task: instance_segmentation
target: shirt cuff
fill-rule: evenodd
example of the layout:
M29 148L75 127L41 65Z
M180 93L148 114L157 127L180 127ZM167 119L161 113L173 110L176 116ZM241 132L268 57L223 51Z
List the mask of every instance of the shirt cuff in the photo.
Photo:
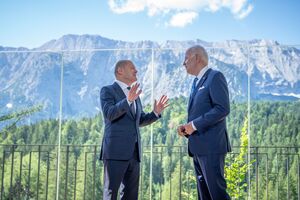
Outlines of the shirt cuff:
M194 130L198 130L197 129L194 124L193 121L191 123Z
M154 111L153 112L156 116L158 119L160 116L162 115L160 115Z

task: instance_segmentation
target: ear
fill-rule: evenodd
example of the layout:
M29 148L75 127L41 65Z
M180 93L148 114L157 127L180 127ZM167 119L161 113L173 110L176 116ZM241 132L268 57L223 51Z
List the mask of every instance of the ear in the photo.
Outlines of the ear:
M121 67L120 66L117 70L117 74L119 75L123 74L123 68Z
M201 63L201 57L197 54L195 54L196 63Z
M197 54L196 55L196 59L197 63L201 64L202 66L204 63L204 62L201 56Z

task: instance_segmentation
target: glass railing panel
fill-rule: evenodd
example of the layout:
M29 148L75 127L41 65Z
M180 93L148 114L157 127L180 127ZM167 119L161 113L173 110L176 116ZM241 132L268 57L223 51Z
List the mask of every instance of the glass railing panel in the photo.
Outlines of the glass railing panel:
M298 134L299 132L299 115L300 81L299 77L300 55L299 47L295 46L286 46L280 45L276 42L269 42L269 43L257 45L250 45L249 60L250 60L251 86L250 130L252 151L253 155L251 158L254 162L251 170L252 174L251 179L251 197L258 199L296 199L299 194L299 177L292 177L291 174L299 174L298 165L299 167L299 152L297 147L300 143ZM258 146L269 147L283 147L281 148L253 148Z
M26 196L27 197L55 198L56 187L56 179L51 177L56 177L57 155L57 147L60 129L59 122L60 112L61 67L62 55L58 52L48 52L30 51L26 49L3 49L0 53L0 104L1 110L0 114L1 152L0 157L1 163L1 198L8 198L15 199Z

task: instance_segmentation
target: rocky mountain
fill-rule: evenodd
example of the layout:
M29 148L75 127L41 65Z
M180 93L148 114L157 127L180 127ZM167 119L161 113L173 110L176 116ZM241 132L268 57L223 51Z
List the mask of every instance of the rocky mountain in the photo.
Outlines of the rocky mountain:
M232 101L247 101L248 91L250 87L251 100L300 100L300 49L293 47L280 45L277 41L261 40L242 41L234 40L222 42L207 42L199 40L183 41L167 41L160 43L150 41L130 42L113 40L96 35L66 35L56 40L52 40L35 49L4 47L0 47L0 105L4 114L8 108L7 104L12 105L16 109L38 105L43 105L44 109L37 117L53 118L58 116L60 104L61 88L62 90L62 108L64 117L89 116L99 112L99 91L101 87L114 81L114 64L120 59L131 59L136 65L143 92L142 97L145 104L151 102L152 97L157 98L162 94L166 94L172 98L180 96L188 96L193 77L187 75L182 65L185 50L192 45L200 44L207 48L210 58L209 66L224 72L228 82Z

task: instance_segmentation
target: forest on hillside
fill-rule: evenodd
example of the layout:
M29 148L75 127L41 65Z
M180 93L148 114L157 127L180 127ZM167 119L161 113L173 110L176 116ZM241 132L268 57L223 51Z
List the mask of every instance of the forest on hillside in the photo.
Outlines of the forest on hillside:
M17 199L55 199L57 179L60 185L58 189L60 199L101 199L102 194L103 174L102 163L98 159L103 132L103 120L100 113L94 117L62 120L61 135L60 163L57 162L58 148L59 121L55 119L44 119L31 124L9 123L1 129L0 146L0 162L1 198L6 199L12 198ZM249 180L247 171L249 166L251 177L250 194L259 199L296 199L299 191L299 181L300 113L300 102L275 102L261 101L251 103L250 110L250 134L247 121L248 108L246 103L231 103L231 111L227 119L228 131L233 148L233 152L227 156L226 165L226 178L228 182L228 192L237 199L246 199ZM163 118L151 126L141 128L141 134L143 146L143 156L140 183L140 199L170 199L196 199L196 185L191 158L187 154L187 138L179 138L176 129L179 124L185 123L186 117L186 98L177 98L171 100L171 106L163 112ZM11 120L19 115L0 116L0 121ZM26 113L26 117L40 109L33 109ZM251 154L250 160L247 156L249 142ZM145 111L151 110L150 106L146 106ZM58 166L60 175L57 177ZM153 138L153 146L150 145Z

